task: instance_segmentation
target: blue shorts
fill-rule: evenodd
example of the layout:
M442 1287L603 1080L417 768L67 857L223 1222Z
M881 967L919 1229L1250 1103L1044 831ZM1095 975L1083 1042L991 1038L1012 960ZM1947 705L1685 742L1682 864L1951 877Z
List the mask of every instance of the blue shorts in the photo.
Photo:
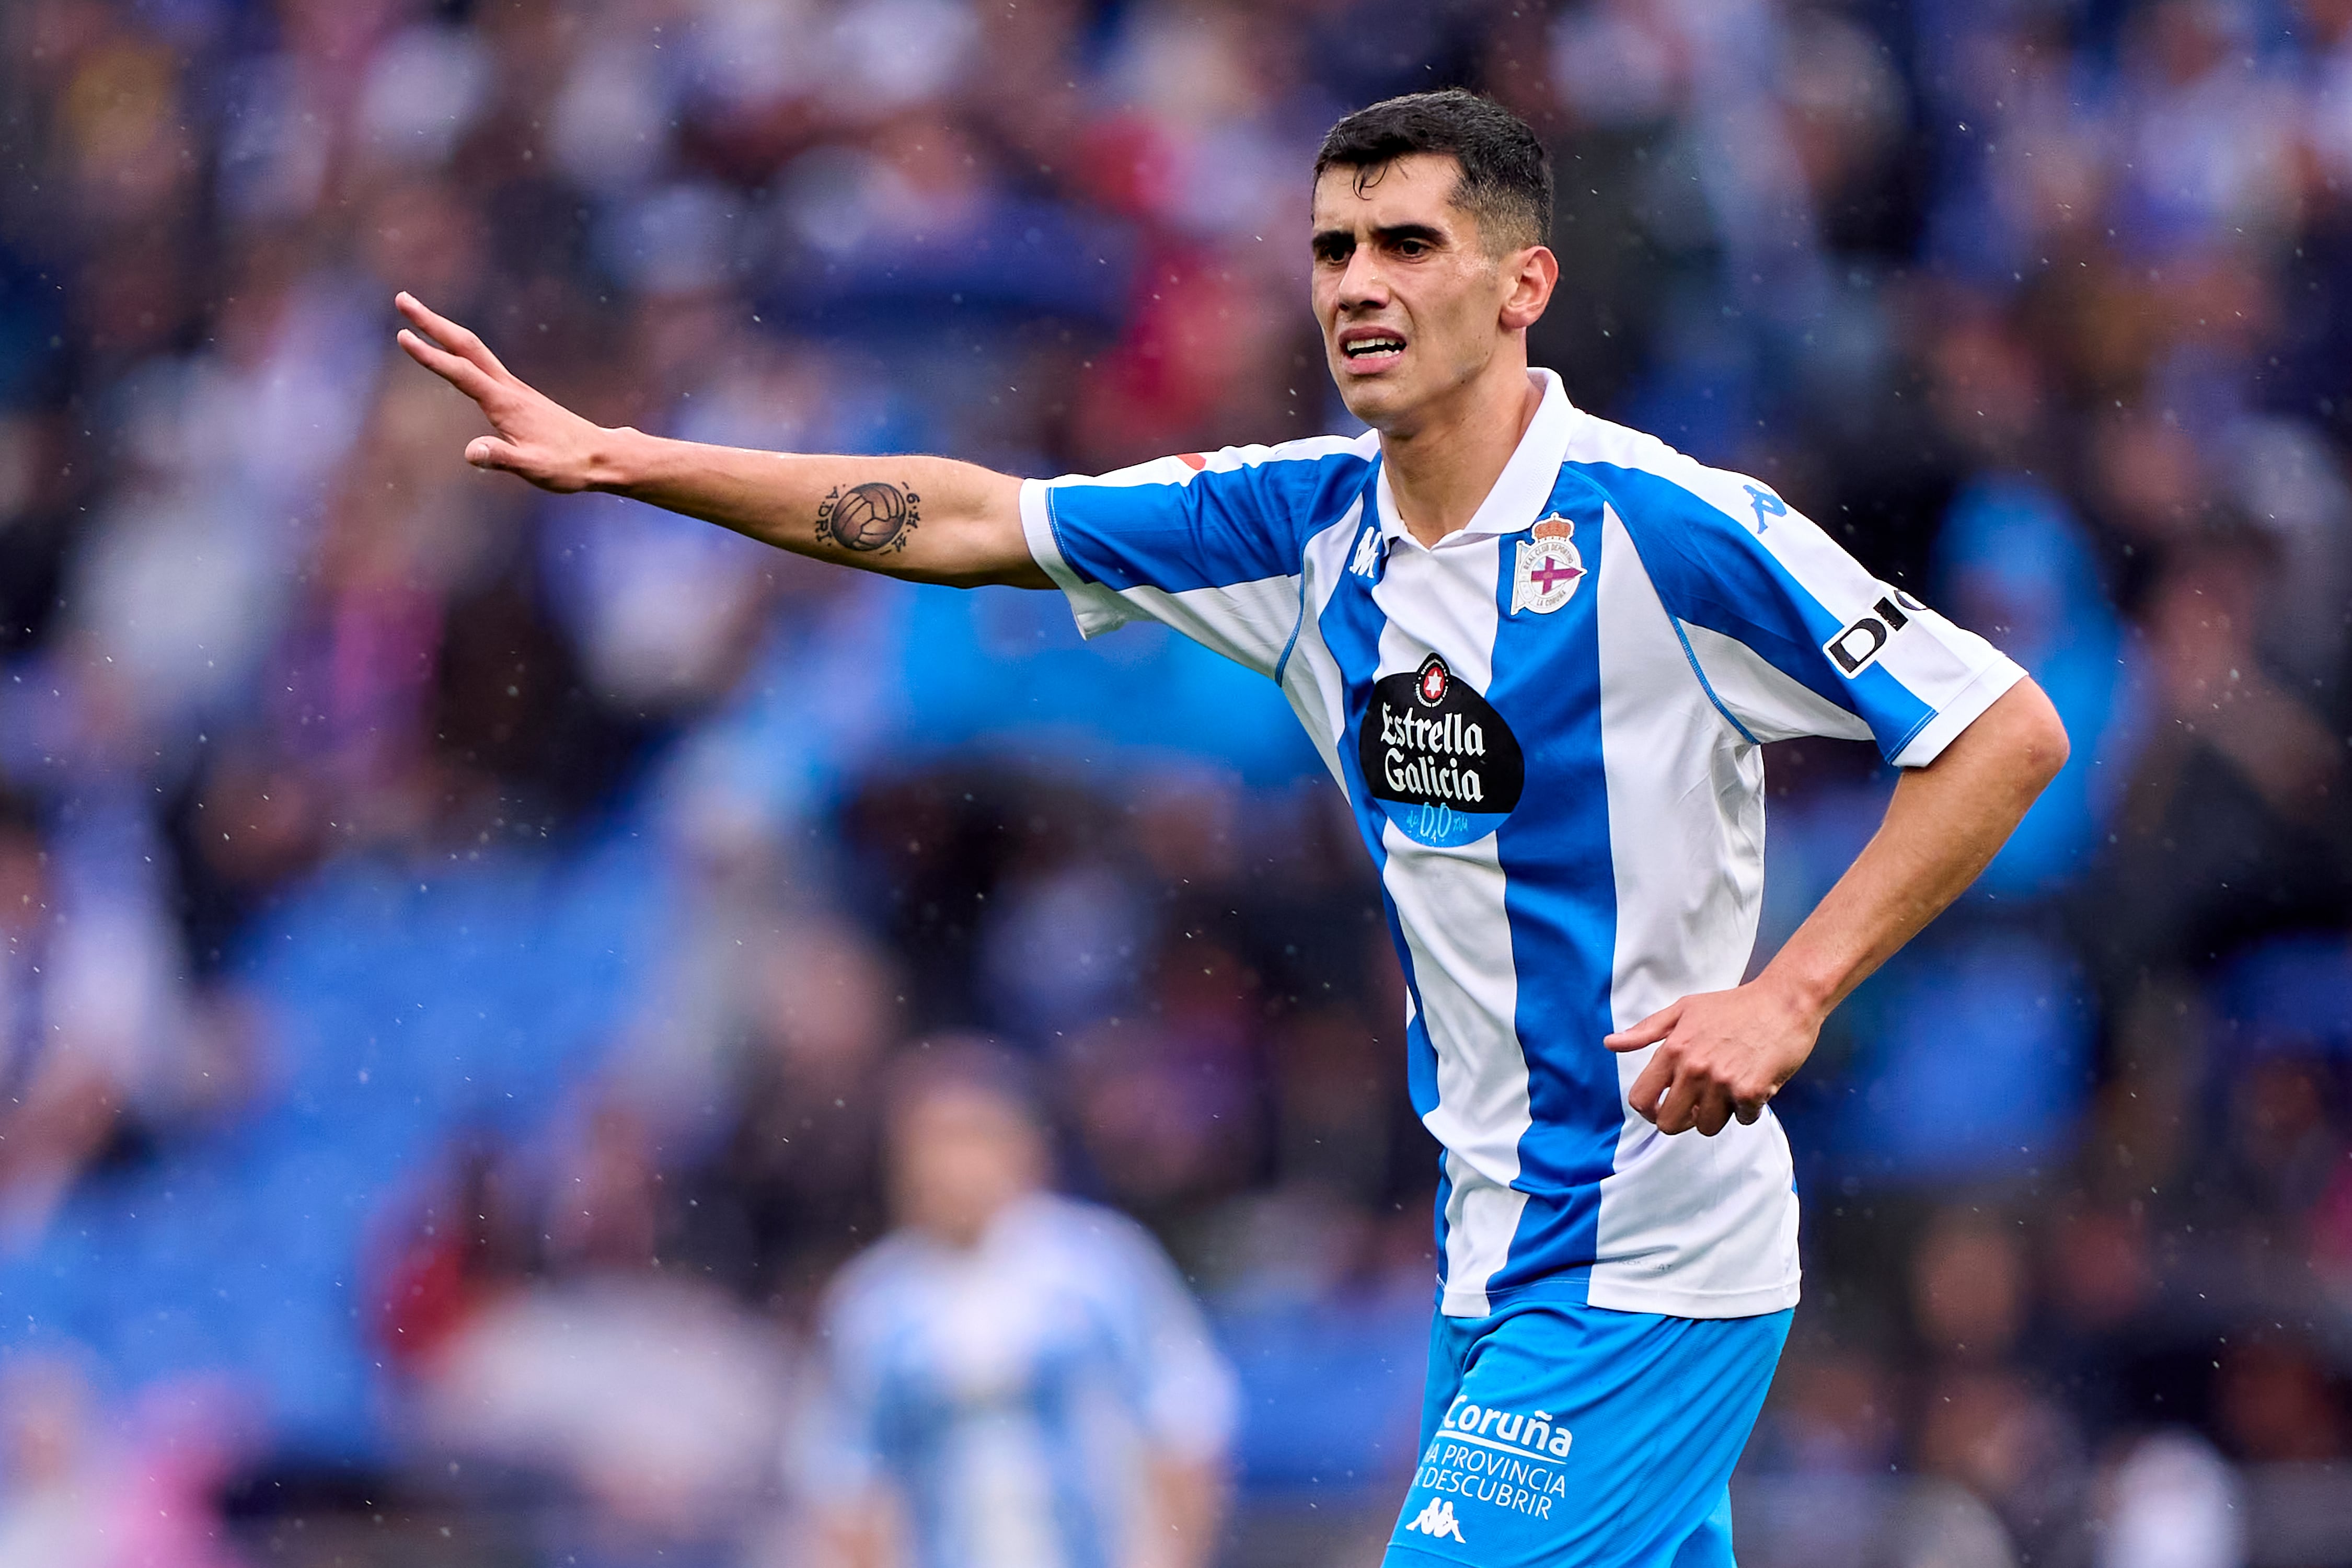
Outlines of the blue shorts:
M1476 1319L1434 1319L1418 1468L1384 1560L1387 1568L1426 1568L1431 1562L1489 1568L1732 1568L1728 1480L1759 1414L1789 1331L1792 1311L1729 1320L1694 1320L1534 1301Z

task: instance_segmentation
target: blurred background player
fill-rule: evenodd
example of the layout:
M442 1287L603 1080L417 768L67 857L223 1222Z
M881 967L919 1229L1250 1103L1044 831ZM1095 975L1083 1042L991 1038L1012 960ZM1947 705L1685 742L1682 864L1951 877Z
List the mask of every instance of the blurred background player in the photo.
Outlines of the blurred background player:
M1125 1215L1051 1193L1051 1138L1017 1061L987 1047L961 1042L910 1057L894 1086L887 1120L888 1184L898 1229L844 1269L821 1318L825 1384L799 1445L800 1481L824 1538L846 1568L1199 1568L1213 1560L1225 1504L1227 1456L1236 1416L1234 1380L1174 1266L1150 1236Z

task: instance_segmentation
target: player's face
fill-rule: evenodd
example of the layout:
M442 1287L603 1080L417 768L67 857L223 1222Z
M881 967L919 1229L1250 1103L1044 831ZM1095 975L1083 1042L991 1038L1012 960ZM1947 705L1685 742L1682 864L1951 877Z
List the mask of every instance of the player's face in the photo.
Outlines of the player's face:
M1326 171L1314 191L1312 303L1324 337L1328 367L1350 412L1370 426L1391 434L1410 434L1415 420L1493 368L1499 350L1539 313L1549 291L1549 253L1538 246L1497 256L1489 250L1475 218L1452 201L1461 167L1451 155L1417 153L1397 159L1359 189L1362 170L1339 165ZM1540 276L1540 299L1529 296L1530 268Z
M1045 1157L1039 1133L1020 1108L997 1095L978 1089L941 1088L922 1096L900 1113L891 1131L892 1190L900 1220L960 1247L974 1243L999 1211L1043 1184Z

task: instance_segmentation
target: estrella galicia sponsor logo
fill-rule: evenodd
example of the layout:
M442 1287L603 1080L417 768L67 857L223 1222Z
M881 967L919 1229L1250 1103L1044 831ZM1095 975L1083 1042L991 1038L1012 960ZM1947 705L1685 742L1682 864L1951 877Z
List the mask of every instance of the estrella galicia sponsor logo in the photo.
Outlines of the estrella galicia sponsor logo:
M1441 847L1465 845L1493 832L1517 804L1524 786L1525 764L1521 747L1495 709L1477 691L1454 676L1440 656L1431 654L1415 671L1389 674L1376 682L1360 731L1359 759L1369 795L1402 832L1417 842Z
M1567 1428L1555 1426L1547 1412L1518 1413L1481 1406L1465 1397L1457 1397L1423 1453L1415 1479L1415 1488L1434 1494L1433 1502L1455 1498L1486 1504L1536 1519L1549 1519L1550 1509L1568 1494L1563 1466L1574 1443Z
M1926 605L1900 589L1874 604L1872 612L1851 621L1822 647L1846 679L1853 679L1876 661L1894 636L1909 625L1911 617L1906 611L1923 611Z

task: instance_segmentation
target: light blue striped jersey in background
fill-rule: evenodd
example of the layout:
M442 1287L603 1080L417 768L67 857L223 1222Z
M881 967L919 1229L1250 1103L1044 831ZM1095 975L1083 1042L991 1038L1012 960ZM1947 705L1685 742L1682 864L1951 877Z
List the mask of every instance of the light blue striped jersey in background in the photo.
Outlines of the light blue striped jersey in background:
M1229 1447L1237 1417L1237 1390L1198 1307L1160 1246L1131 1218L1096 1205L1038 1194L1001 1213L973 1247L955 1248L909 1230L894 1234L850 1263L831 1289L823 1319L824 1392L803 1414L793 1470L806 1500L817 1508L876 1508L877 1485L894 1495L908 1529L909 1558L923 1568L1110 1568L1130 1561L1151 1516L1145 1489L1152 1458L1215 1464Z
M1873 740L1895 764L1924 765L2023 673L2000 652L1873 575L1768 488L1571 406L1556 375L1538 370L1543 401L1505 470L1469 525L1426 549L1402 527L1373 434L1169 458L1109 475L1024 483L1021 501L1028 545L1090 637L1138 617L1154 617L1276 681L1347 794L1380 877L1408 989L1408 1073L1415 1110L1444 1147L1438 1227L1442 1310L1474 1317L1529 1296L1696 1318L1777 1311L1798 1300L1797 1204L1785 1134L1770 1115L1713 1137L1662 1135L1629 1110L1624 1094L1649 1053L1610 1054L1601 1039L1685 994L1737 985L1753 947L1763 869L1764 789L1759 742L1809 734Z

